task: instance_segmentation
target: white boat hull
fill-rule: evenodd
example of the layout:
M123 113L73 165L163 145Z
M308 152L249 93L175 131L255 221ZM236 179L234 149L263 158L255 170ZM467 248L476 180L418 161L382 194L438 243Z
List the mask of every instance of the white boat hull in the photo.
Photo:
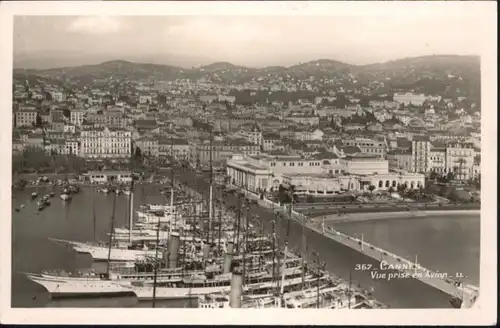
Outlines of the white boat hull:
M108 261L108 256L110 261L120 261L133 262L137 260L145 259L147 257L154 257L158 255L158 259L162 257L162 253L160 250L156 255L156 250L135 250L115 248L111 248L111 253L108 247L92 245L90 245L83 243L67 241L60 241L70 245L76 252L90 254L95 261Z
M205 287L183 288L175 287L156 287L156 299L183 299L218 293L230 292L230 286L217 286L215 287ZM139 300L147 300L153 298L153 286L149 287L132 287ZM252 289L256 290L268 288L274 288L277 286L276 282L265 282L261 283L254 283L243 287L244 292ZM284 283L285 287L301 284L302 282L302 278L295 278L293 279L286 279ZM310 281L312 277L307 277L306 281Z
M111 281L104 281L100 280L96 281L89 281L81 282L75 281L67 282L48 279L28 275L27 277L34 282L41 285L50 293L53 298L73 297L77 298L86 297L100 297L105 296L109 297L114 296L123 296L127 295L134 296L135 294L131 289L121 285L116 284Z
M61 194L60 197L63 201L66 201L71 199L71 196L68 194Z

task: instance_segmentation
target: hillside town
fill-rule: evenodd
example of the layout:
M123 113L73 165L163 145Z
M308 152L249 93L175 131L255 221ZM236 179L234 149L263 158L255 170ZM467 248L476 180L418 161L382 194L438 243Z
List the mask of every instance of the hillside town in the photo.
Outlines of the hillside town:
M409 190L422 190L428 181L478 186L480 181L481 121L480 103L468 89L453 88L462 82L462 76L441 71L440 82L446 86L432 94L426 88L396 88L390 85L391 77L383 71L366 76L360 73L344 73L326 76L316 66L330 64L321 61L302 65L300 73L272 72L249 77L249 71L226 64L221 64L199 69L196 77L177 77L173 79L116 74L116 66L142 65L117 61L100 64L104 68L109 68L109 74L99 71L99 75L53 74L48 71L15 71L13 86L12 144L14 173L84 172L88 170L121 169L133 162L136 170L153 170L174 163L204 170L221 169L230 183L257 194L267 193L285 186L293 186L296 193L312 197L325 197L351 192L371 192L397 190L402 186ZM418 75L414 81L424 81Z

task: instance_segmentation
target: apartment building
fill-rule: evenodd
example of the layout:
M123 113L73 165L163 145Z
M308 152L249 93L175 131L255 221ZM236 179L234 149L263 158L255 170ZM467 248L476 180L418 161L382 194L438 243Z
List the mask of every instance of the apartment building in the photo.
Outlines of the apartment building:
M145 137L141 137L134 141L136 147L137 147L141 150L141 154L148 157L154 157L158 156L159 152L158 150L159 146L159 143L157 139L149 136L143 136Z
M431 143L428 136L414 136L412 140L412 152L413 168L415 172L424 173L424 174L428 172L430 167L430 159Z
M34 109L25 109L19 111L15 113L15 119L16 127L23 127L28 126L26 127L31 127L35 124L36 124L37 115L37 111Z
M81 132L81 156L89 158L103 159L104 158L118 158L129 159L131 156L131 132L121 129L117 129L105 127L106 128L94 128L94 129Z
M376 156L381 158L385 158L387 153L387 146L384 140L377 140L366 138L355 138L353 139L346 139L342 141L344 145L349 146L354 146L360 149L362 153Z
M446 144L446 173L453 172L455 180L466 180L471 179L474 175L474 164L475 152L474 147L472 143L466 142L451 141Z
M253 144L244 139L230 139L223 141L213 141L211 144L208 140L201 144L193 145L191 159L202 164L209 164L211 157L213 163L224 163L234 155L232 154L254 155L258 155L260 152L260 145Z
M70 123L75 125L77 126L81 126L83 121L85 117L85 111L78 109L72 109L70 113Z
M387 152L387 158L390 170L402 170L408 172L412 172L414 171L413 167L413 163L412 154L411 150L405 149L398 149Z
M172 156L176 160L187 160L190 158L190 154L191 148L187 140L176 138L163 138L158 141L158 156Z

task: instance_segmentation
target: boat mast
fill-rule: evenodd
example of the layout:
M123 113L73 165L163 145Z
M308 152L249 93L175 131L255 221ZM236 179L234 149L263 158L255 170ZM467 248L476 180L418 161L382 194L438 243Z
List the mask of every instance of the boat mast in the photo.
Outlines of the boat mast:
M351 306L351 292L352 276L352 271L350 267L349 269L349 277L348 294L348 307L350 310Z
M222 252L221 251L221 243L222 225L222 202L219 202L219 206L218 221L218 226L219 224L218 231L218 248L217 252L218 256L220 256Z
M155 260L154 258L154 271L153 292L153 296L152 307L155 308L156 302L156 287L157 283L158 267L159 262L158 259L159 241L160 221L160 216L158 216L157 228L156 235Z
M238 197L238 201L237 218L236 237L236 251L239 255L239 244L240 226L241 217L242 207L242 203L241 198L242 200L242 194L239 194Z
M263 247L264 227L264 221L265 220L261 219L260 229L260 233L259 250L259 269L262 269L263 265L263 261L262 257Z
M93 211L93 225L94 241L96 241L96 221L95 204L95 200L94 189L92 185L91 186L92 201ZM112 231L111 233L113 233Z
M174 144L173 140L173 136L171 136L170 139L171 144L170 145L170 153L171 157L170 170L170 181L171 185L170 198L170 215L168 227L168 238L170 238L170 236L172 228L172 223L171 221L174 215L174 163L174 159L173 144ZM176 218L174 216L174 225L175 223Z
M209 159L210 181L209 179L210 184L209 189L209 218L208 226L207 243L211 244L210 243L210 235L213 234L212 228L213 210L213 155L212 153L213 149L212 142L213 140L212 131L210 131L210 141L209 145L210 149L209 155L210 153ZM213 237L212 240L213 242Z
M305 271L305 259L307 255L307 246L305 232L305 226L306 216L304 215L302 215L302 256L301 260L302 272L301 279L302 277L302 289L304 289Z
M133 221L133 216L134 212L133 210L134 202L134 183L132 175L132 171L131 174L131 181L130 194L130 198L129 203L130 201L129 216L129 242L131 245L132 241L132 237Z
M287 223L287 227L284 252L284 258L282 270L283 270L282 274L281 285L280 298L282 297L284 292L285 275L286 267L286 263L288 250L288 246L290 227L290 221L289 219Z
M276 259L276 224L275 226L276 221L274 220L272 220L272 285L270 286L274 287L273 284L274 286L276 271L275 273Z
M246 272L246 255L248 248L248 237L249 217L249 213L250 207L248 206L246 207L245 224L244 244L242 263L243 261L243 269L242 276L243 284L245 284Z
M280 260L281 250L280 246L281 230L281 216L277 211L275 214L278 222L276 231L277 233L275 236L277 244L277 252L276 257L277 271L276 278L277 288L277 292L279 292L280 288L279 269L280 271Z
M116 201L117 195L118 194L114 193L113 203L112 212L111 223L111 227L110 236L108 254L107 267L107 271L108 277L110 273L110 269L111 253L113 240L114 230L115 211L116 207Z
M316 255L317 263L317 270L318 268L317 277L317 308L320 308L320 281L321 271L320 256L319 252L314 255Z

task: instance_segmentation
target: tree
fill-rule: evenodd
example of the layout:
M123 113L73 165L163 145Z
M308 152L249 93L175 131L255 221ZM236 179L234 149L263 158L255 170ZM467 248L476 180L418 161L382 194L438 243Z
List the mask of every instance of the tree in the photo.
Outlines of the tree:
M373 192L376 188L375 185L372 184L368 186L368 190L373 194Z
M439 174L437 172L433 171L431 171L429 177L429 179L435 181L439 178Z
M43 126L43 122L39 113L37 113L36 116L36 121L35 126L37 127L41 127Z
M134 152L134 157L137 159L141 159L141 150L137 145Z
M402 196L403 196L407 188L407 185L403 183L399 184L398 183L397 189L398 193Z
M467 161L463 158L459 158L456 162L457 162L459 171L458 174L459 180L460 180L464 179L465 175L463 172L463 166L466 162Z
M69 109L65 108L64 107L63 112L64 117L65 117L69 119L71 115L71 113Z
M481 176L480 174L472 180L472 184L476 186L475 187L478 189L481 189Z
M391 185L391 187L389 187L388 192L390 194L394 193L394 189Z
M52 95L48 92L44 92L44 96L45 100L51 101L53 100Z

